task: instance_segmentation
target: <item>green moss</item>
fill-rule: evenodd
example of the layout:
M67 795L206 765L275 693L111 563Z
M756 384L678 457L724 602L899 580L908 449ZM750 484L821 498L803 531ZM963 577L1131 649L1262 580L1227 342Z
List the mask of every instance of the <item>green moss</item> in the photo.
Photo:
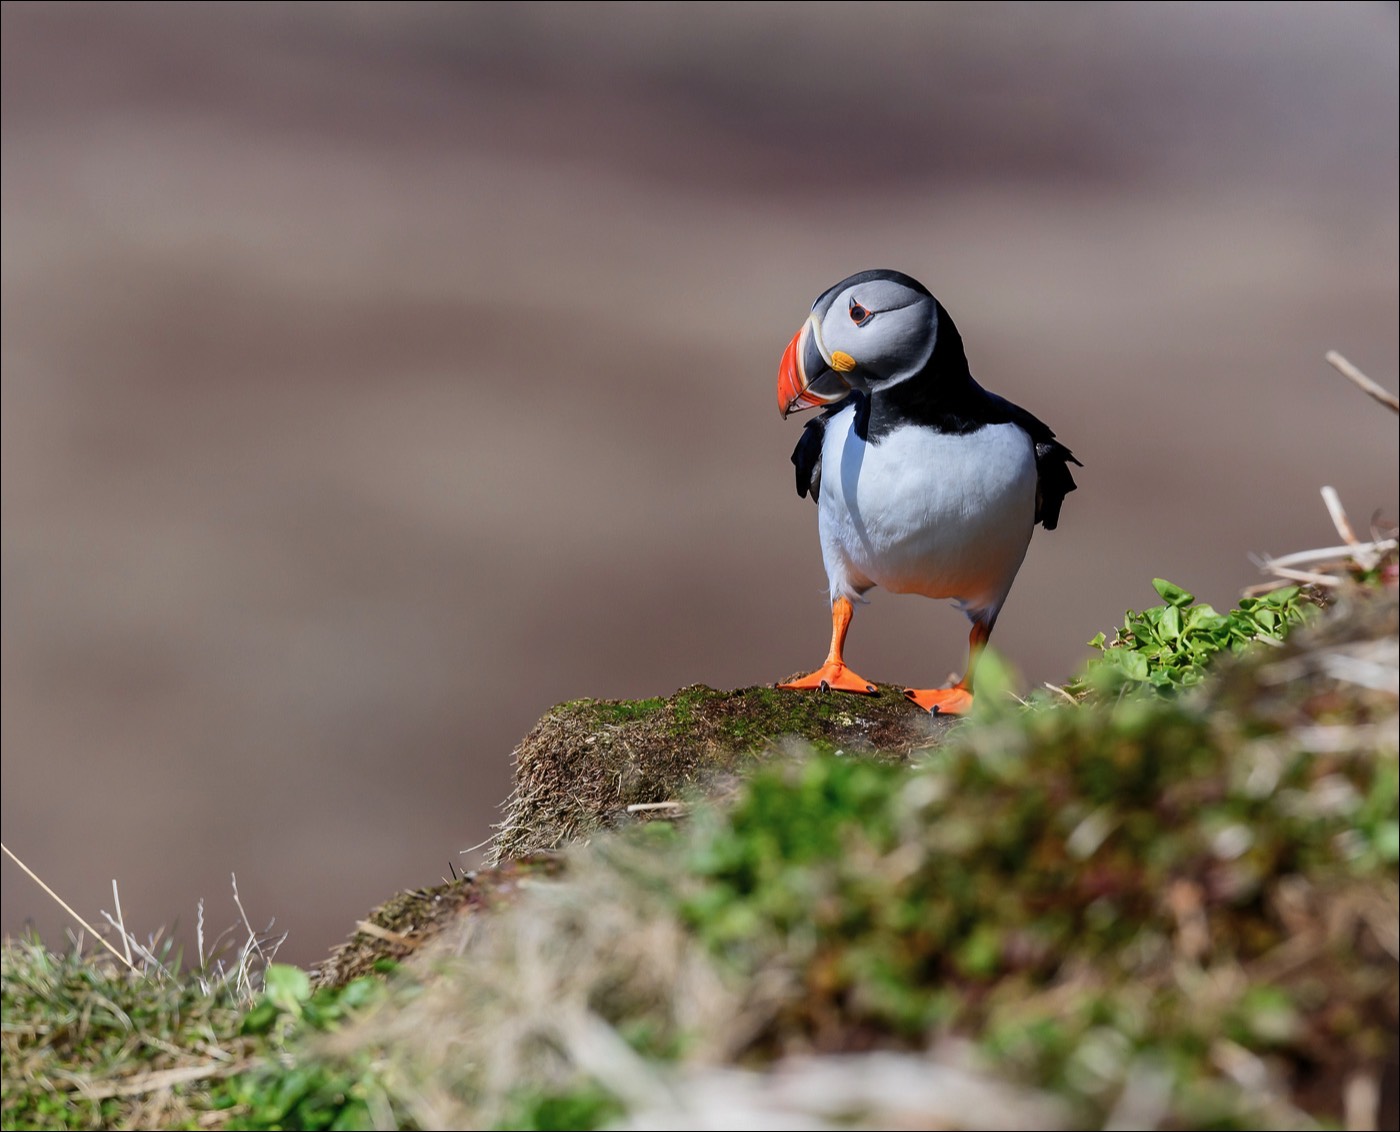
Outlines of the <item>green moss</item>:
M647 699L632 701L606 701L588 700L576 701L569 706L586 708L601 724L620 723L643 719L664 707L666 702L661 696Z
M571 1089L521 1090L509 1100L506 1113L492 1126L499 1129L547 1132L597 1128L604 1126L623 1113L623 1107L612 1094L592 1083L584 1081Z

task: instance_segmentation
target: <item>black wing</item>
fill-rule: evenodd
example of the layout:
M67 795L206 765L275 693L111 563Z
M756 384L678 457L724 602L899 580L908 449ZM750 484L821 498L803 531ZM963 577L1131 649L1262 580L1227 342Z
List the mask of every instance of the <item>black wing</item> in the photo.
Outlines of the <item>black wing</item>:
M799 497L810 495L814 503L818 501L820 487L821 459L825 430L825 414L807 422L791 457L796 470L796 487Z
M1061 507L1067 494L1078 489L1068 465L1082 466L1069 449L1057 441L1036 442L1036 460L1038 476L1037 501L1035 521L1041 523L1046 530L1053 530L1057 526Z
M1077 487L1069 468L1070 464L1082 466L1067 447L1055 439L1055 432L1028 411L990 392L987 397L999 403L999 408L1006 414L1005 419L1021 427L1034 441L1038 479L1035 521L1049 531L1056 528L1064 498Z
M871 406L870 398L861 391L853 391L850 395L832 405L819 416L807 422L791 457L796 470L796 486L799 497L810 495L814 503L818 502L820 488L821 460L827 419L854 403L857 410L853 428L861 439L866 440Z

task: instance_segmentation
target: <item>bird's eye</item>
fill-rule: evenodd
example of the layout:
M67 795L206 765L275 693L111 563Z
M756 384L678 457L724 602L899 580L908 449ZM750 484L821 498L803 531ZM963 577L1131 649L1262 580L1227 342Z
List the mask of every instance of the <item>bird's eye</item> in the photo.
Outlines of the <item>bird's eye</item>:
M857 325L863 325L871 316L871 312L856 300L852 299L849 310L849 314L853 322Z

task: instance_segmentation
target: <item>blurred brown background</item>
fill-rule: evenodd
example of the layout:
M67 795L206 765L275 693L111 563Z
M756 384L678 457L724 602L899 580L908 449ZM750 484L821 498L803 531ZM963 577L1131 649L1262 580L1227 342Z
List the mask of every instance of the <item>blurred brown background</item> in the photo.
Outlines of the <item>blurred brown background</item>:
M1317 487L1333 483L1358 520L1397 507L1396 423L1322 363L1334 346L1393 389L1397 354L1397 17L1395 4L53 4L5 3L3 13L3 823L5 840L88 916L110 907L115 876L128 922L144 933L175 922L187 940L201 895L214 929L234 922L230 872L252 917L292 931L283 958L312 961L397 888L435 883L496 817L515 741L552 702L765 682L820 661L829 633L814 508L794 495L788 455L801 429L774 411L776 359L817 294L848 272L894 266L925 280L955 314L981 381L1045 418L1086 463L1057 533L1038 534L994 641L1032 682L1064 679L1127 607L1154 603L1154 574L1224 605L1257 576L1249 558L1333 541ZM964 624L950 609L876 592L852 631L852 662L877 679L933 682L963 664ZM64 918L7 861L2 923L60 939Z

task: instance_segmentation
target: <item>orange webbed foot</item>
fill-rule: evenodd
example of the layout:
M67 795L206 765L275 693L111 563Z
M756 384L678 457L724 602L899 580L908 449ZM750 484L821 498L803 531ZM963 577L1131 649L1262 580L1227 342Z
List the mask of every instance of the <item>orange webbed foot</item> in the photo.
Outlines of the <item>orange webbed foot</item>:
M877 688L873 683L854 673L842 663L827 662L821 668L810 674L793 681L779 684L780 688L792 690L836 690L861 694L877 694Z
M910 700L925 710L937 715L964 715L972 708L973 694L960 686L950 688L925 690L915 689L906 689L904 695Z

